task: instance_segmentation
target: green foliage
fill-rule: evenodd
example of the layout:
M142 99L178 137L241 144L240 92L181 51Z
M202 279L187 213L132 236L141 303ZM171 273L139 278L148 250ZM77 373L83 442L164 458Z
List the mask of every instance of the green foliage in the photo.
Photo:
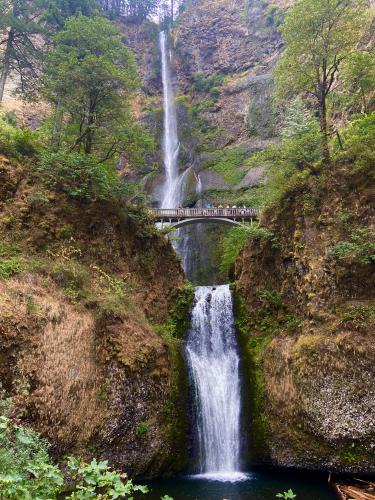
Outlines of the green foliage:
M43 154L37 167L37 171L41 174L42 180L46 186L57 191L64 192L70 197L81 201L90 202L100 201L112 199L126 199L132 194L130 186L121 182L114 167L104 164L99 163L95 156L76 153L70 153L61 151L54 153L48 152Z
M194 82L193 87L195 91L209 94L215 99L219 98L220 92L219 87L223 81L224 77L221 75L216 75L206 76L201 73L193 73L193 80Z
M0 114L0 147L1 153L6 155L10 158L21 160L28 158L32 158L34 156L40 151L41 147L40 137L38 132L33 132L26 128L19 129L14 127L14 125L9 123L5 114Z
M262 197L263 205L268 207L278 205L283 199L295 193L301 193L305 191L312 171L313 173L321 157L321 136L314 126L312 129L300 136L297 135L290 139L283 141L280 146L275 145L263 151L252 156L248 163L249 168L254 167L262 166L266 168L267 181L262 188Z
M73 492L65 498L72 500L84 500L100 498L104 500L123 498L131 500L134 493L147 493L149 489L145 486L135 485L123 475L110 469L107 461L98 461L94 458L89 464L73 457L68 457L67 462L69 475L73 481L75 487Z
M79 500L98 499L109 500L121 498L131 499L135 493L148 493L148 487L133 484L126 476L110 469L107 461L98 461L94 459L89 463L85 463L80 458L68 457L66 467L64 467L66 478L58 467L52 464L48 455L48 443L33 431L4 416L0 416L0 497L12 500L48 500L56 498L69 488L70 494L63 497L72 500Z
M45 11L44 16L45 21L53 28L62 29L67 19L80 15L88 17L93 16L98 13L98 6L96 0L44 0L45 5L44 6Z
M254 329L249 312L237 293L235 293L235 309L236 327L242 347L242 351L246 358L246 367L249 384L248 385L249 396L251 402L250 407L252 426L251 430L252 450L255 460L258 453L262 457L267 452L269 433L269 420L266 413L265 382L262 366L262 356L269 343L271 338L268 334L254 335L253 333Z
M11 257L13 258L5 259L0 259L0 277L1 279L5 279L9 278L18 273L22 271L24 267L23 262L17 257Z
M258 290L257 293L258 297L265 300L267 304L271 306L272 308L279 309L285 306L283 302L282 297L279 293L275 291L263 290Z
M301 0L288 11L281 31L287 48L275 72L278 95L298 94L302 92L314 93L318 99L319 87L322 83L322 77L328 85L331 75L336 73L341 62L351 53L356 50L359 41L365 29L370 26L371 21L367 0L348 0L343 8L340 0Z
M61 259L53 262L53 264L50 264L46 270L48 274L62 289L66 297L67 297L74 302L85 296L85 290L89 281L89 276L87 270L77 262L72 259Z
M296 496L292 490L290 488L288 491L281 493L279 493L275 496L278 498L280 498L286 500L292 500L296 498Z
M311 111L307 107L301 97L299 95L287 103L283 116L283 122L280 133L282 140L285 141L298 139L303 137L307 134L319 134L319 125L316 120L312 115Z
M112 23L101 17L88 18L81 16L68 20L63 31L59 32L54 39L54 48L49 54L44 79L44 96L56 107L52 136L54 147L68 146L72 150L89 154L94 153L102 161L118 158L121 153L128 160L136 159L140 163L139 151L150 146L150 139L145 136L139 125L135 125L131 113L131 96L139 83L134 56L123 43L120 35Z
M331 255L339 262L347 264L369 265L375 262L375 232L367 228L355 228L350 234L350 241L340 241L333 246L330 251Z
M285 11L276 4L269 4L265 10L265 14L267 25L272 26L276 29L280 27L284 21L285 15Z
M349 323L359 328L375 322L375 306L371 305L360 305L358 306L353 306L343 311L341 311L340 318L343 323Z
M137 435L138 436L143 436L143 435L148 433L150 428L149 429L149 424L146 422L142 422L136 427L135 432Z
M375 89L375 59L373 54L369 52L360 51L349 55L343 63L341 79L342 79L346 93L346 99L352 107L354 111L367 113L369 109L369 104L371 101L371 96Z
M33 92L34 88L37 83L38 73L38 68L42 54L40 44L33 43L35 35L44 33L42 23L38 22L38 17L43 6L43 0L0 0L0 30L4 35L1 43L2 47L1 60L0 95L0 102L3 98L4 86L8 77L12 73L17 74L18 78L13 81L20 81L18 90L24 93Z
M126 16L133 21L141 22L150 16L156 14L161 0L116 0L112 1L104 0L98 0L101 4L104 10L109 13L110 17L114 18Z
M334 90L336 78L343 60L356 51L360 40L366 30L371 24L371 18L369 10L369 2L365 0L348 0L344 6L340 0L302 0L288 10L281 30L286 47L285 51L274 72L276 81L276 97L280 100L295 95L312 96L319 114L321 131L323 135L322 150L324 160L329 161L329 150L328 143L329 133L327 100Z
M13 422L4 416L0 416L0 497L15 500L23 499L27 500L56 498L63 484L63 476L59 469L51 463L48 454L48 444L34 432Z
M374 167L375 161L375 151L373 146L375 142L375 112L370 114L352 122L348 126L343 132L343 139L344 151L336 150L336 156L337 160L350 164L354 174L362 172L375 180L375 171Z
M234 186L241 181L244 175L245 171L243 167L248 154L246 150L240 147L234 147L232 148L227 148L221 151L214 151L210 159L206 160L204 164L205 168L211 168L218 173L222 175L224 179L230 186Z
M229 231L222 241L223 250L223 254L220 266L222 271L228 271L234 264L237 257L248 241L254 239L267 240L271 240L274 248L277 248L277 240L273 233L267 229L254 224L254 225L243 226L235 227Z
M178 340L177 345L189 327L189 312L194 299L194 287L190 282L186 282L185 286L180 291L176 293L174 304L170 311L166 322L162 325L157 325L156 327L160 332L172 345L177 344L173 341Z

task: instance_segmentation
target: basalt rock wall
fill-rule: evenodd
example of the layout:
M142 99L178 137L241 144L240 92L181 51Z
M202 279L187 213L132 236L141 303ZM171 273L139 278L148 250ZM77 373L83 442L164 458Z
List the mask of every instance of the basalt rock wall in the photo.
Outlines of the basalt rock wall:
M374 451L375 443L374 369L375 299L375 277L373 261L364 259L338 259L332 250L339 241L349 241L353 231L360 231L362 240L372 235L375 226L372 175L353 173L350 166L335 166L330 174L311 181L307 192L290 195L279 207L264 213L261 222L275 237L267 241L252 241L245 248L236 264L237 323L244 352L248 362L250 416L246 425L252 441L250 462L254 463L344 472L373 473L375 469Z

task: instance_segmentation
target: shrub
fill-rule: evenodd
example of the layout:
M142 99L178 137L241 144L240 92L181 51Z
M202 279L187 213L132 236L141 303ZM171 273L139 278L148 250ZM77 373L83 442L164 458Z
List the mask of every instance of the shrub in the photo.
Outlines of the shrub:
M276 237L267 229L255 225L251 226L242 226L236 227L230 230L223 240L223 254L220 266L220 268L223 272L227 272L233 265L239 254L247 242L252 239L271 240L273 248L277 249L278 245Z
M342 141L344 147L344 151L336 150L336 158L341 161L344 161L353 165L353 174L362 171L369 174L374 180L375 174L374 166L375 160L375 151L373 146L375 142L375 112L374 112L350 123L343 133Z
M342 323L350 323L359 328L368 324L371 324L375 322L375 306L371 305L368 306L364 305L358 306L353 306L346 310L341 313L340 318Z
M22 271L23 267L22 262L16 257L12 257L12 258L0 260L0 278L5 279L9 278L18 273Z
M80 458L68 457L64 475L57 466L52 464L48 455L49 444L35 432L4 416L0 416L0 498L7 498L11 500L28 499L34 499L45 500L59 497L69 489L70 495L63 497L72 500L104 499L133 498L134 493L148 493L147 487L133 484L126 476L110 469L107 461L98 461L94 459L89 463L83 462Z
M69 457L67 461L69 475L73 481L75 486L74 491L66 498L70 500L82 500L102 498L104 499L133 498L133 493L139 492L142 493L147 493L149 489L145 486L135 485L131 481L126 479L126 475L121 474L110 469L107 461L98 461L94 459L88 464L75 457Z
M224 77L221 75L212 75L208 77L201 73L194 73L193 75L194 85L194 89L199 92L203 92L210 93L211 90L220 86L223 81Z
M141 436L148 433L149 431L149 425L146 423L148 422L142 422L136 427L135 432L138 435L136 436Z
M288 491L281 493L279 493L275 496L278 498L280 498L284 500L292 500L296 498L296 496L292 490L290 488Z
M36 155L41 148L39 137L39 133L31 131L27 128L19 129L14 126L14 121L8 119L7 115L0 115L0 151L4 154L12 158L19 159L26 157L32 157Z
M273 308L278 309L283 307L284 305L281 295L277 292L276 291L262 290L258 290L257 293L258 297L264 299L267 303L269 305Z
M59 469L51 463L48 454L48 443L31 430L16 424L5 416L0 416L0 497L16 500L22 498L38 498L42 499L55 498L60 490L63 483L63 476Z
M42 155L37 171L43 176L43 180L49 188L66 193L69 197L83 201L90 202L101 200L107 200L111 198L127 198L129 194L129 190L127 186L121 182L114 167L99 163L97 159L91 155L82 155L78 153L68 153L63 151L54 153L49 152Z
M331 255L338 261L343 263L365 265L370 264L375 262L375 231L365 228L357 228L350 233L350 241L340 241L333 246L330 250Z
M276 28L280 27L283 23L285 18L285 11L275 4L272 4L268 5L265 11L266 21L269 26L272 26Z

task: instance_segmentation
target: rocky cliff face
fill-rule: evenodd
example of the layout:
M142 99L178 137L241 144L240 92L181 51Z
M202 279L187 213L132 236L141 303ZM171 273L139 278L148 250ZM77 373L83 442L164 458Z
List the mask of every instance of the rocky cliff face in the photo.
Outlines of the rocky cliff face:
M87 458L98 456L109 459L111 464L134 475L153 476L182 469L184 462L184 415L185 401L184 378L178 338L185 324L190 301L190 291L186 290L180 266L169 243L157 235L145 216L138 212L104 203L78 203L41 185L27 169L10 163L2 157L0 168L0 385L2 399L11 398L15 415L50 439L56 458L70 452Z
M249 365L250 391L250 413L248 428L252 437L251 461L286 466L354 472L374 472L374 442L375 408L372 395L374 391L375 274L373 261L359 258L336 259L332 250L339 241L349 241L359 230L362 241L373 238L375 221L371 175L352 174L349 167L336 167L335 171L322 181L313 180L305 193L296 193L283 202L283 208L265 213L261 222L275 234L276 241L254 241L245 248L236 265L238 326Z
M275 123L270 98L273 90L272 69L282 50L282 41L277 28L288 2L219 1L201 0L189 6L179 17L170 35L170 44L172 51L174 81L177 97L180 150L179 162L181 171L190 170L185 177L184 204L191 206L200 201L221 204L238 204L255 205L260 202L256 189L264 173L263 168L250 169L247 164L248 159L253 153L263 149L275 141ZM143 67L143 94L140 100L140 117L155 139L156 149L146 168L136 176L141 176L152 203L157 205L160 198L160 187L165 179L160 148L162 131L162 108L158 36L154 33L154 41L145 46L144 39L140 38L134 28L124 26L123 30ZM197 248L204 250L199 253L199 263L196 267L203 271L204 282L220 282L228 278L214 271L221 253L210 251L220 248L216 235L222 238L222 228L216 227L211 231L191 229ZM150 78L150 74L156 74L159 63L159 94L157 90L155 78ZM189 273L189 277L199 282L194 273ZM201 187L198 193L198 177Z
M277 28L288 2L222 1L201 0L188 7L179 17L176 26L172 31L170 43L173 56L173 68L177 96L181 171L191 167L200 176L203 188L200 196L206 199L236 202L246 198L246 190L257 184L263 172L254 172L247 178L246 160L252 152L258 151L269 145L275 136L274 123L270 100L273 85L271 71L282 49L282 41ZM143 93L141 100L141 119L154 136L157 145L161 145L162 109L160 71L160 58L157 33L150 23L140 28L125 25L121 28L142 67ZM145 182L154 202L158 202L159 192L158 188L163 181L163 169L160 152L157 148L148 168L141 175L148 174ZM186 204L196 201L196 176L186 184Z

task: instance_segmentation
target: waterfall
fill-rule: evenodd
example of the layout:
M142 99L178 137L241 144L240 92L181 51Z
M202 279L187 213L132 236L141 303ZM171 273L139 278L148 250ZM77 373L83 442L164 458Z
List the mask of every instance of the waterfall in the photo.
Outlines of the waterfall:
M204 477L210 479L228 481L236 481L246 479L246 475L240 472L240 394L239 361L234 325L232 298L228 285L213 287L197 287L191 327L187 335L186 354L197 407L197 419L201 474L194 477ZM162 68L164 118L163 153L165 172L165 182L162 188L161 208L174 208L183 201L186 178L190 169L179 175L178 163L179 143L178 139L176 105L170 70L171 57L166 32L160 32L160 44ZM174 242L174 247L181 254L184 270L188 269L195 257L190 250L192 232L183 229L178 231L179 241ZM202 182L199 175L194 174L196 178L196 194L202 193Z
M192 312L192 321L190 329L187 335L186 356L198 408L197 413L198 436L200 457L201 477L217 480L237 481L248 477L240 471L240 421L241 399L240 392L239 359L234 324L232 296L228 285L214 287L197 287L195 295L195 305Z
M177 204L181 202L181 183L179 178L178 165L179 144L177 128L177 120L175 98L171 77L170 63L171 61L171 53L168 47L167 35L164 31L160 33L160 46L162 62L163 103L164 107L164 122L163 145L163 155L166 179L162 192L161 208L175 208Z

